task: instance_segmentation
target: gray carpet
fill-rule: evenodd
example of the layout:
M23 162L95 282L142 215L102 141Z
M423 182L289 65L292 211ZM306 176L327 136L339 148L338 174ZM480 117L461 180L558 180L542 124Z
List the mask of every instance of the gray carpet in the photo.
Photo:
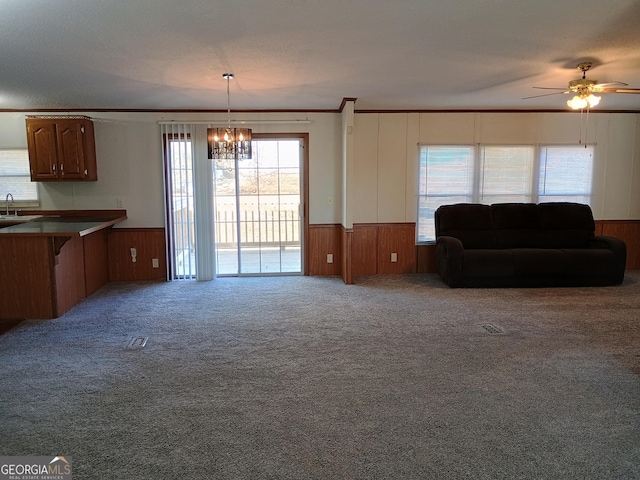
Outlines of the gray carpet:
M622 286L604 288L451 290L434 275L381 276L357 278L358 285L345 286L339 278L310 277L228 278L213 282L111 283L57 320L24 322L0 337L0 455L64 455L73 457L74 479L621 479L640 478L640 272L630 272ZM127 348L130 340L149 338L144 348Z

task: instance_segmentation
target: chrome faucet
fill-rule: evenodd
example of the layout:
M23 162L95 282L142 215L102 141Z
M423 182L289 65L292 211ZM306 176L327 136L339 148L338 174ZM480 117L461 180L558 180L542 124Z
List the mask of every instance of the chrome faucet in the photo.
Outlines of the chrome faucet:
M9 207L10 203L9 202L9 197L11 197L11 203L14 203L14 199L12 194L10 193L9 192L6 196L5 203L6 201L6 214L8 217L9 213ZM16 213L17 215L17 211L16 209Z

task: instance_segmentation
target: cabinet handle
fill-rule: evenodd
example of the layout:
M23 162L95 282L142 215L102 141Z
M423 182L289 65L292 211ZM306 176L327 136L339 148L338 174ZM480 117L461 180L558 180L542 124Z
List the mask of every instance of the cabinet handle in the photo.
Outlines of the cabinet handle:
M56 171L56 164L53 164L53 168L52 169L55 174Z

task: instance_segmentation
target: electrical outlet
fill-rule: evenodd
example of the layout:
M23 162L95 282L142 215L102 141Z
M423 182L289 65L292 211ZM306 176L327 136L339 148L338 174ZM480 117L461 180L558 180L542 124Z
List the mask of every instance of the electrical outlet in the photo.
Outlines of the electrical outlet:
M329 206L332 206L333 204L333 197L329 196L328 198L328 202L327 200Z
M152 268L159 268L159 262L158 258L153 258L152 261Z
M327 262L328 264L332 264L333 262L333 254L327 254Z
M116 198L116 207L119 208L123 208L123 202L122 198Z
M131 259L132 263L136 263L137 259L136 260L137 255L137 251L136 248L130 248Z
M391 252L391 262L393 263L397 262L397 253L393 252L392 254Z

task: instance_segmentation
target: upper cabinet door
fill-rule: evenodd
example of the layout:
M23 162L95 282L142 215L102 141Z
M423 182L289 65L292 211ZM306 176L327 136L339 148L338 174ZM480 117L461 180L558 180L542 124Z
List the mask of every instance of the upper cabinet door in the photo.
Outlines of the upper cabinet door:
M31 174L31 181L44 180L56 180L58 176L56 130L56 125L48 121L31 121L27 120L27 135Z
M59 169L59 178L63 180L66 179L81 179L85 177L84 144L83 140L84 130L83 124L73 121L65 121L57 124L58 157Z

